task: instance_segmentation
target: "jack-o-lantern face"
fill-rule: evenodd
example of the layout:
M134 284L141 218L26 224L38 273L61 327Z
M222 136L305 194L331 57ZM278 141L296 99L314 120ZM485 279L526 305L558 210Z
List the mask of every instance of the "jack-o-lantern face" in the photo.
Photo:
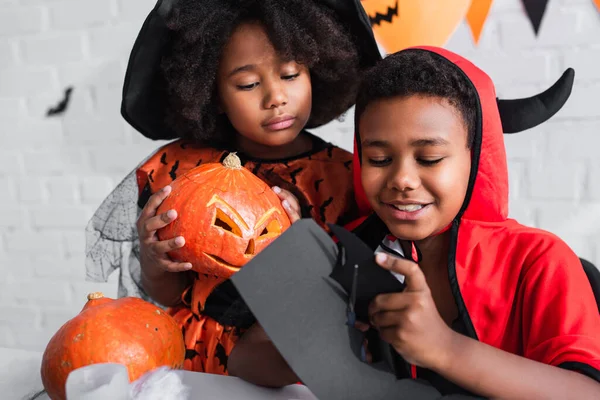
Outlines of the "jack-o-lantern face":
M203 254L206 258L201 273L222 276L228 278L256 254L261 251L277 237L289 226L289 220L281 207L275 207L268 201L260 201L258 205L255 200L271 189L266 188L252 196L243 190L214 194L206 204L206 215L211 217L205 220L202 228L197 223L198 235L203 239L196 241L197 254ZM281 201L275 195L277 204ZM246 206L245 202L254 203Z
M254 256L260 252L290 226L290 221L281 205L281 201L268 185L240 165L240 161L235 154L231 154L221 163L206 164L189 171L172 182L172 191L159 208L157 213L162 213L174 208L178 214L177 220L157 232L160 241L182 236L187 240L183 247L169 253L174 260L191 263L193 270L213 281L213 285L207 285L206 297L214 287L229 278Z
M442 47L464 18L472 0L362 0L361 3L370 19L376 40L385 50L389 54L409 47L426 45Z

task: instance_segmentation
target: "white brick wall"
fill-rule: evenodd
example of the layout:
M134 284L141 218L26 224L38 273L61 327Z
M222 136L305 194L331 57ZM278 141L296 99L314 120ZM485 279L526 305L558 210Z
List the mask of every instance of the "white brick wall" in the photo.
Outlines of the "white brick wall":
M124 175L161 143L148 141L127 126L119 116L120 94L125 64L135 36L155 0L0 0L0 202L0 346L43 350L48 340L61 324L76 314L84 303L86 292L101 290L112 296L116 295L116 285L84 282L84 227L92 212ZM569 104L549 123L520 134L506 137L511 187L511 215L525 223L548 229L562 236L578 254L600 264L600 164L597 150L600 145L600 109L597 105L600 92L600 15L590 0L551 0L537 39L518 0L496 0L478 47L473 46L469 31L463 24L446 46L470 58L487 71L496 82L499 96L507 98L532 95L547 87L556 80L568 65L576 68L576 84ZM328 139L348 149L352 147L352 111L343 122L335 122L316 131ZM46 110L60 101L66 86L75 87L67 114L58 118L44 118Z
M159 144L138 138L133 145L131 132L119 115L119 99L125 64L134 39L147 13L154 5L154 0L133 1L101 0L2 0L0 4L0 132L0 232L0 346L42 350L53 333L67 320L80 311L88 292L99 290L116 297L116 285L84 282L84 227L94 210L121 178ZM66 86L75 87L68 110L63 117L45 118L46 110L61 101Z

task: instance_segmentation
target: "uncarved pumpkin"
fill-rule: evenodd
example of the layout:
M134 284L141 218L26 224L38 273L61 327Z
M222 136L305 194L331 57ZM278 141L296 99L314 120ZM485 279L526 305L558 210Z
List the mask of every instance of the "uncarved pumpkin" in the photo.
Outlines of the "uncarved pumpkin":
M44 387L50 398L54 400L64 400L66 380L70 372L81 367L98 363L118 363L127 366L130 381L134 381L145 373L158 367L165 366L175 369L182 369L185 355L185 347L182 332L172 317L154 305L139 298L128 297L115 300L105 297L100 293L91 293L81 312L62 326L50 340L43 355L41 366L41 376Z
M184 246L168 253L174 260L192 263L192 269L205 277L204 293L199 300L202 304L214 287L228 279L255 255L259 253L290 226L290 221L278 197L267 184L241 165L240 160L235 153L231 153L220 163L208 163L192 169L171 182L172 191L159 207L157 213L163 213L173 209L177 211L179 218L157 232L160 241L183 236L186 242Z

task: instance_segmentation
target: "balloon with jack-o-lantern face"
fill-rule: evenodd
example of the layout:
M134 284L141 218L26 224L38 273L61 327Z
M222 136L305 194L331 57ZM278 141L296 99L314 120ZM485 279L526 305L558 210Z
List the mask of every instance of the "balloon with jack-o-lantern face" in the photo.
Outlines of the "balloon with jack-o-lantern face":
M205 286L204 300L217 285L228 279L254 256L266 247L290 226L290 221L278 197L268 185L242 166L235 153L230 153L222 163L208 163L192 169L171 183L172 191L159 207L157 214L173 209L178 213L177 219L156 233L161 241L183 235L186 241L184 246L168 253L175 261L190 262L193 270L209 279L213 283Z
M361 0L362 5L370 19L376 40L388 54L413 46L428 45L442 47L464 19L472 0Z

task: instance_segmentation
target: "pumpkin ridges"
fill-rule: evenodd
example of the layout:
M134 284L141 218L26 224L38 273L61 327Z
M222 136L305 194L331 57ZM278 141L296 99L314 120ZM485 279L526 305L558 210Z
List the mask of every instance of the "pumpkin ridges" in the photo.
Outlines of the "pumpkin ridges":
M139 298L124 298L116 300L106 298L90 299L87 304L97 305L85 308L79 314L66 323L57 331L48 344L42 358L41 373L44 387L52 399L64 400L64 384L68 375L72 370L92 363L109 362L117 362L127 366L130 380L135 380L148 371L162 365L177 369L183 365L185 350L181 329L174 319L157 307ZM170 351L164 351L167 347Z
M200 309L214 287L230 277L289 226L290 222L281 204L279 197L262 181L250 171L233 161L233 169L218 163L205 164L189 170L172 184L172 191L159 207L157 215L173 208L178 212L178 218L165 227L157 231L160 240L167 240L181 235L187 240L183 247L169 252L170 257L179 262L190 262L194 271L207 276L200 299L195 299L195 308L200 301ZM261 238L262 231L274 219L281 228L279 234ZM264 220L262 226L255 226L266 213L274 209L278 211ZM233 155L228 160L236 161Z
M177 198L177 204L180 209L177 214L181 215L189 209L199 210L204 207L205 200L200 196L192 194L198 189L192 187L181 187L176 193L174 188L172 194L163 202L165 210L173 208L173 198ZM279 203L279 199L264 183L264 187L256 193L264 196L264 200L259 197L260 204L250 203L244 208L251 208L251 210L240 215L245 219L252 224L255 222L253 216L261 212L255 208L264 208L264 204ZM181 223L182 218L178 218L172 223L161 231L163 234L161 238L167 238L174 237L174 232L185 228L186 224ZM234 196L234 198L250 195L245 189L246 183L233 185L225 178L219 177L219 181L226 183L229 188L238 187ZM245 169L239 171L244 171L251 175L254 182L257 178ZM221 193L220 197L227 201L228 195ZM180 232L186 239L189 242L190 235L184 235ZM208 189L204 185L204 190ZM194 237L197 233L198 232L194 232ZM282 208L279 210L284 212Z
M261 181L256 181L257 177L245 168L237 170L229 170L223 168L213 172L214 175L208 179L203 177L208 176L205 171L195 171L195 173L189 177L191 180L198 184L210 184L211 188L222 192L226 192L233 188L243 188L244 191L258 195L264 193L269 187Z
M128 354L121 354L121 349L114 350L114 354L105 352L104 356L117 360L124 358L135 356L136 358L151 351L153 347L159 344L166 339L165 334L168 331L161 326L158 332L156 331L152 332L153 324L146 328L151 331L141 331L134 329L141 324L136 319L144 321L152 317L154 310L139 310L138 304L127 304L119 306L115 304L111 304L107 309L101 310L92 309L82 318L75 321L75 330L80 332L84 337L78 341L72 340L77 344L72 345L69 353L75 363L86 363L88 360L79 358L80 351L79 347L84 345L89 341L94 342L108 336L121 337L125 337L129 336L141 342L132 347L131 345L127 348ZM90 327L86 326L89 319L93 319L99 326L90 331ZM128 314L135 315L135 319L122 320L122 314ZM174 329L178 330L178 326L173 321ZM149 362L155 360L149 358Z

